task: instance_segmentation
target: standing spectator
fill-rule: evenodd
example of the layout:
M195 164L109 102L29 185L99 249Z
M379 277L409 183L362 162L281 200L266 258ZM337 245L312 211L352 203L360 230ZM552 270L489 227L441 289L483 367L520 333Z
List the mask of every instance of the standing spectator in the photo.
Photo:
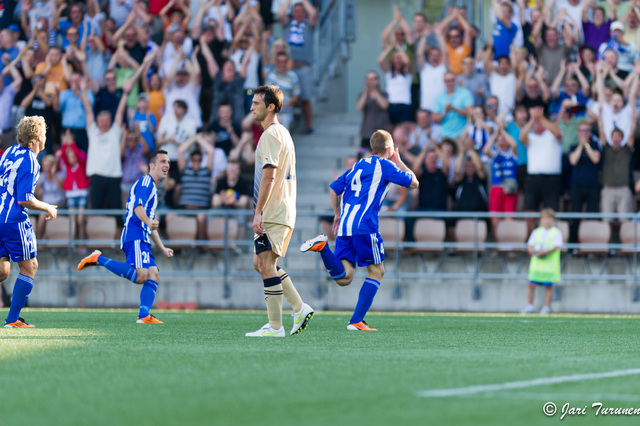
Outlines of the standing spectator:
M35 74L45 74L46 85L45 86L45 93L57 95L61 92L68 89L68 81L71 76L72 69L68 64L59 47L55 46L51 46L48 51L45 62L39 62L34 71Z
M615 0L607 0L609 12L609 18L605 20L606 14L604 7L596 7L596 0L584 0L582 15L582 23L584 35L584 45L589 47L596 51L598 50L601 44L607 42L609 39L611 23L617 19L617 13L615 5ZM589 11L592 11L592 19L589 21Z
M504 127L500 126L494 133L492 137L484 148L482 153L491 158L491 188L489 196L489 212L515 212L517 208L518 194L517 167L517 146L515 140L506 131ZM494 236L501 218L497 217L492 217L491 219Z
M83 211L87 206L87 201L89 182L86 173L86 153L78 148L74 140L74 134L68 129L62 136L62 148L56 152L56 160L60 159L66 168L66 177L64 181L63 187L67 201L66 203L68 208L77 212L76 219L76 226L78 238L85 239L85 228Z
M599 178L601 154L601 150L598 141L592 134L591 126L587 121L581 120L578 126L578 143L572 146L569 156L569 160L572 166L571 173L571 184L570 188L571 210L574 213L582 213L585 206L587 212L597 212L599 207L600 195L600 187ZM578 243L578 236L579 220L575 219L571 221L569 240L570 243Z
M25 111L25 116L32 116L37 115L41 116L45 119L45 123L53 123L54 119L54 110L58 108L58 97L51 94L45 94L44 90L45 86L45 80L43 75L35 75L32 82L32 89L28 95L22 100L20 105ZM58 140L55 130L55 126L52 125L47 127L46 136L45 151L52 154L55 150L54 145L59 145L53 142Z
M249 57L246 57L243 61L239 72L237 72L234 63L229 60L225 61L221 69L218 68L216 62L212 63L213 68L213 88L215 95L213 101L211 117L209 123L209 127L218 119L217 114L220 103L229 103L232 107L234 113L233 120L236 123L241 123L245 116L243 112L244 110L244 78Z
M370 149L370 137L377 129L389 130L390 124L388 109L389 107L388 94L380 88L379 77L375 71L369 71L366 75L364 88L359 97L357 103L357 109L363 112L363 118L360 130L361 142L361 148Z
M165 150L168 154L170 161L169 177L176 183L176 185L180 184L180 174L178 166L178 146L197 133L197 127L195 122L186 116L187 110L187 104L181 100L176 100L173 104L173 110L174 114L165 114L159 124L158 135L156 142L156 147ZM177 200L173 200L175 192L167 190L167 204L171 207L177 206Z
M629 213L633 211L633 195L630 188L631 164L635 139L632 137L628 138L627 143L623 145L622 143L625 133L634 135L638 116L636 108L632 110L633 118L630 127L626 129L614 128L609 136L611 143L603 143L602 156L602 189L600 194L601 202L601 210L603 214L620 213ZM603 113L598 118L598 127L601 140L605 140L605 130ZM607 223L612 218L604 218ZM637 77L634 84L637 90Z
M469 142L469 139L460 139L458 157L454 169L455 176L454 180L456 185L454 199L454 211L471 212L488 211L488 197L485 188L484 180L485 178L484 168L477 152Z
M499 101L499 108L496 113L500 115L504 113L511 114L516 100L516 94L517 80L511 66L511 62L508 56L502 56L497 58L497 65L495 68L489 57L485 54L484 66L485 64L485 71L489 77L489 83L491 94L497 97Z
M122 173L122 166L120 158L120 144L122 132L121 128L126 106L126 95L122 95L114 119L108 110L103 110L95 117L88 98L86 88L86 83L82 82L80 88L87 119L87 131L89 143L87 155L87 175L91 177L90 193L91 197L91 208L96 209L121 209L120 184Z
M638 50L636 46L625 41L625 28L623 23L619 21L614 21L610 27L610 36L609 40L599 46L598 51L598 56L600 59L604 58L604 55L607 50L614 50L618 55L618 60L617 65L621 70L629 72L632 70L634 63L638 57Z
M557 125L549 120L544 116L542 107L534 107L529 109L529 120L520 133L520 140L527 149L528 162L527 167L528 176L525 191L525 211L536 211L542 202L543 207L551 207L554 211L558 209L561 187L562 155L562 135ZM527 221L529 229L533 229L535 221L528 217Z
M292 0L286 0L283 4L278 14L278 18L284 29L284 38L288 41L294 65L293 71L297 74L300 81L301 89L301 93L300 97L303 113L305 119L308 132L313 132L313 113L311 101L313 93L313 69L312 69L314 54L313 45L313 34L317 21L317 12L312 4L307 0L303 0L293 6L291 16L285 14Z
M202 127L202 116L199 103L199 91L201 70L197 61L191 62L187 56L180 51L177 54L183 58L184 68L177 70L179 60L174 61L169 73L164 82L164 91L165 103L164 116L168 115L172 115L172 106L176 100L183 100L187 105L187 117L195 123L197 128Z
M445 92L446 88L443 83L444 75L447 69L445 65L446 59L446 50L444 47L444 41L441 34L437 33L437 39L441 46L441 48L426 47L427 34L424 34L419 40L416 57L416 62L420 78L420 108L434 113L436 97ZM425 53L427 53L427 59L425 62ZM390 91L389 85L387 88Z
M92 80L100 87L104 85L104 77L107 71L109 61L112 53L106 49L100 38L93 34L88 34L87 39L86 62Z
M261 62L261 56L259 52L260 40L260 33L257 25L252 25L251 20L245 20L235 36L231 44L229 58L233 61L237 68L240 68L245 55L249 57L243 87L245 91L244 100L244 108L243 113L248 114L251 104L252 90L260 85L260 81L262 77ZM255 8L246 8L256 14Z
M526 187L527 169L528 158L527 155L527 149L520 140L521 128L522 130L528 121L528 110L523 104L517 104L514 111L514 120L508 123L506 127L507 131L516 142L518 155L518 168L517 179L521 190Z
M395 45L390 45L378 56L378 65L385 74L386 80L386 86L389 96L389 115L391 124L395 125L412 120L411 97L412 71L412 66L409 58L405 52L400 49L396 49L391 58L391 64L386 59Z
M298 101L301 92L299 80L295 72L287 70L287 64L289 59L286 53L280 53L276 55L275 64L275 69L266 76L265 84L277 84L283 93L284 98L284 102L279 116L281 124L285 126L289 131L293 120L293 107Z
M416 113L416 124L409 131L409 144L412 146L416 146L420 149L424 148L426 145L440 142L440 140L438 132L432 124L432 116L430 112L422 109L419 109Z
M485 99L490 93L489 81L485 72L476 71L475 66L476 61L472 56L468 56L462 60L462 73L456 78L456 85L463 87L471 91L474 97L474 105L481 106L485 104Z
M516 102L523 104L527 109L535 106L542 106L546 112L550 104L551 94L545 81L544 80L544 74L545 72L541 65L537 65L537 70L533 65L530 70L530 71L520 76L516 86ZM564 68L562 68L561 74L564 74Z
M60 11L67 7L67 3L62 2L58 9L58 13L53 17L52 28L58 31L62 36L62 41L61 46L64 50L71 42L79 45L91 30L91 25L88 21L86 25L83 21L84 17L84 4L80 2L74 3L69 7L69 20L60 21L59 19ZM66 37L69 34L73 34L73 38ZM88 29L85 32L85 25ZM71 28L75 30L70 32Z
M613 144L612 136L613 130L618 129L622 131L622 139L621 144L625 145L632 135L629 131L633 123L633 113L636 108L637 90L638 84L637 73L640 72L640 66L636 67L636 72L632 74L632 78L631 85L629 89L629 100L625 105L625 100L623 94L618 90L613 91L608 102L606 100L604 84L604 77L607 70L606 65L598 72L596 80L596 87L598 92L599 110L599 114L602 119L604 137L602 140L603 146L605 141L610 145Z
M216 147L222 149L227 157L233 148L238 145L240 136L242 132L241 127L233 122L233 111L231 105L226 103L220 103L217 114L218 120L212 123L210 127L211 134Z
M447 211L447 199L449 191L449 186L447 177L438 166L438 155L431 147L425 146L420 153L414 162L411 167L419 181L419 186L418 201L417 211ZM412 234L407 230L408 236ZM409 222L407 224L409 229Z
M496 18L496 21L493 27L492 34L493 57L494 61L503 56L509 57L511 46L515 38L518 31L517 25L512 22L513 12L513 7L512 3L508 1L492 0L492 8Z
M123 90L117 87L117 76L114 69L109 69L104 75L105 86L98 89L95 96L95 100L93 108L94 116L102 111L108 111L114 118L123 95Z
M183 60L190 58L194 50L193 42L191 38L187 38L183 27L177 24L172 24L166 29L165 40L160 50L161 66L162 74L165 76L169 76L174 65L176 66L175 70L184 68Z
M457 8L455 8L452 13L446 17L440 24L442 37L446 40L445 45L447 52L446 57L448 61L448 69L458 75L463 72L462 61L472 53L472 40L473 28L464 17L461 16ZM455 21L458 25L454 27L449 25Z
M71 77L70 84L70 88L60 93L59 100L59 106L62 116L62 127L71 131L74 135L75 142L78 148L87 153L88 145L88 139L86 131L87 125L86 119L87 119L81 97L81 93L80 85L84 78L80 73L74 72ZM94 94L90 91L86 93L89 104L93 107L94 103Z
M100 4L99 0L87 0L86 5L86 12L83 19L84 22L88 22L96 36L101 36L101 31L102 21L106 18L106 14L101 11Z
M437 97L433 117L433 121L441 124L440 133L440 138L450 138L455 139L463 134L466 124L466 118L470 113L473 106L473 95L469 90L455 85L456 75L450 71L444 74L444 82L446 87L446 91Z
M215 154L213 146L207 141L203 134L199 134L187 139L178 149L178 165L181 176L182 189L179 204L181 209L194 210L209 209L211 201L211 181ZM196 214L197 226L197 239L202 240L207 239L206 234L206 215L202 214ZM202 166L203 160L203 154L206 154L206 162L204 167ZM191 149L195 142L196 148L192 150Z
M547 81L553 81L556 77L560 70L560 64L562 60L568 58L572 50L574 42L572 32L568 31L563 31L564 40L564 44L560 44L558 32L555 27L547 27L544 31L544 43L540 32L533 33L534 41L538 63L545 69L547 76Z
M124 25L133 8L135 0L109 0L109 15L115 23L118 28Z
M586 107L589 100L590 90L590 86L586 78L582 73L577 63L571 63L565 66L564 60L561 64L560 71L552 85L551 90L554 101L554 107L552 113L557 114L561 105L565 100L569 100L574 108L572 112L575 117L584 117L586 114ZM564 79L564 87L560 90L560 84Z

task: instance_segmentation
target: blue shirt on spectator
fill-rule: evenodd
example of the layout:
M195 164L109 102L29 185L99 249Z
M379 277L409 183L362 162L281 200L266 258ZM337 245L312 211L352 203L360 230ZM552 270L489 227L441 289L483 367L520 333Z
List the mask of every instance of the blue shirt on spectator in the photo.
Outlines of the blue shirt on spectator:
M153 134L150 130L148 120L157 132L157 120L155 114L147 113L146 115L136 111L134 117L134 124L139 125L140 133L145 140L149 148L150 152L155 151L155 140Z
M491 179L491 185L501 185L504 179L517 179L517 160L516 156L510 148L506 151L502 151L495 147L493 149L494 155L492 160Z
M0 48L0 57L5 54L8 54L11 62L19 55L19 49L15 46L13 46L8 49L4 49ZM3 76L4 86L10 85L13 80L11 76L7 75L8 76ZM0 74L6 66L3 61L0 61Z
M506 130L509 135L513 137L516 142L518 154L517 162L518 166L522 165L526 165L528 161L527 152L527 148L522 143L519 138L520 137L521 129L517 126L515 122L509 122L507 125Z
M440 114L444 114L446 105L450 104L457 109L464 109L473 104L474 100L472 93L468 89L461 87L455 87L454 92L450 97L446 91L438 96L435 102L434 111ZM456 138L461 136L467 123L466 117L461 115L454 111L449 111L443 118L441 122L441 127L440 134L441 138Z
M61 92L59 96L60 108L62 115L62 126L65 128L82 129L86 129L86 115L82 101L80 97L75 95L72 89L68 89ZM94 96L91 91L87 90L87 97L93 106L94 101Z
M494 55L494 60L502 56L510 57L510 47L516 35L518 30L515 24L511 23L510 27L508 28L501 22L498 20L494 26L492 32Z
M583 149L577 164L571 168L571 181L572 185L587 186L591 186L598 187L600 184L599 180L600 164L594 164L588 156L587 152ZM589 144L594 151L601 152L600 144L593 136ZM574 152L578 147L578 144L573 144L570 149L570 153Z

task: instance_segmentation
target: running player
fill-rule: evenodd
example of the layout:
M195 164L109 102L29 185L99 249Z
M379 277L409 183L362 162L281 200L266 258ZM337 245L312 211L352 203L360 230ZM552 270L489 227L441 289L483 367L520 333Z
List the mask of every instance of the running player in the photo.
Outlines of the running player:
M377 331L366 324L364 318L372 303L384 273L384 246L378 227L379 212L390 182L409 188L418 188L418 181L415 175L402 161L391 136L387 131L379 130L372 135L370 142L373 156L360 160L330 185L331 200L334 213L333 231L337 236L335 254L329 248L326 235L322 234L302 244L300 248L301 252L312 251L320 252L323 262L331 277L341 286L349 285L353 281L356 265L367 267L368 275L361 288L355 310L347 329L352 330Z
M125 219L121 239L121 250L126 254L126 263L113 260L106 257L98 250L83 259L76 269L81 270L89 267L99 265L103 266L113 273L136 284L143 284L140 295L140 308L137 323L146 323L161 324L164 323L148 313L154 302L159 280L159 271L150 245L151 239L167 258L173 257L173 250L164 246L157 231L160 222L155 218L157 203L157 193L156 184L168 175L170 161L166 151L160 150L151 155L149 161L149 173L136 181L131 188L127 202Z

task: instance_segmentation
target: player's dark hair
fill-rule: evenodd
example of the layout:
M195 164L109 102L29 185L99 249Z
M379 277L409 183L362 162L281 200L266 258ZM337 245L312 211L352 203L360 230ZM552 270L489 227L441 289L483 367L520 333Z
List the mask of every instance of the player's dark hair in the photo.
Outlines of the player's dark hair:
M155 163L156 157L160 154L164 154L168 155L167 151L160 149L161 150L157 150L152 153L149 158L149 164Z
M267 108L270 104L274 104L274 113L279 113L282 107L283 103L283 96L282 92L279 87L275 84L270 84L261 86L253 90L253 95L262 95L264 101Z

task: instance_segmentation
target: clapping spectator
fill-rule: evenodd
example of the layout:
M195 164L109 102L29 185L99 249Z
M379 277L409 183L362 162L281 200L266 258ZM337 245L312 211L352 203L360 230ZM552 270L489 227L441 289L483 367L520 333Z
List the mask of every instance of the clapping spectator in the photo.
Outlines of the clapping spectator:
M489 78L489 86L492 95L497 97L499 101L499 108L496 114L501 114L505 113L510 114L515 104L516 96L517 80L513 72L509 56L502 56L497 58L497 66L494 66L489 56L485 52L484 63L485 71Z
M291 16L286 13L292 0L285 0L278 14L278 18L284 30L284 38L288 42L294 64L293 71L297 74L300 81L301 89L300 101L308 132L313 132L313 110L311 102L313 87L313 60L314 56L313 43L313 34L317 21L317 12L312 4L307 0L303 0L293 6Z
M194 122L197 128L202 127L202 116L199 101L199 91L201 70L197 61L191 61L188 56L180 48L175 54L182 59L175 59L173 64L164 80L164 91L165 103L164 116L168 115L172 115L172 106L176 100L181 100L185 102L187 106L187 117ZM184 64L184 68L178 69L179 62ZM199 50L199 46L195 49Z
M388 130L390 126L389 114L388 111L389 105L388 94L380 88L380 83L378 74L374 71L369 71L366 75L364 88L359 97L357 103L357 109L363 112L363 117L360 130L361 142L361 148L370 149L370 136L378 129Z
M451 71L444 74L444 83L446 87L446 91L437 97L433 117L433 121L441 124L440 133L440 138L450 138L455 139L459 137L463 134L466 124L466 118L470 113L473 106L473 95L469 90L455 85L456 77Z
M459 143L458 156L454 170L454 183L456 184L454 200L454 210L467 212L488 211L488 197L485 188L485 174L483 165L478 154L471 144L469 138L461 138Z
M463 72L462 61L472 53L472 40L473 28L465 18L461 15L456 7L451 14L446 17L440 24L441 35L445 40L445 46L447 51L448 69L458 75ZM450 26L454 21L458 24L454 27Z
M606 20L606 13L604 8L597 5L596 0L583 0L582 22L584 37L584 45L589 47L596 51L598 50L601 44L609 41L610 27L613 21L617 20L617 14L615 0L607 0L609 16ZM592 20L589 19L589 11L592 11Z
M66 171L58 169L58 159L49 153L42 160L41 165L42 173L35 190L35 196L42 201L62 208L66 205L65 198L63 187L65 180ZM42 214L38 216L36 228L36 234L38 238L43 238L47 220L46 219L47 216Z
M444 75L446 71L446 51L439 25L434 24L434 29L440 48L428 47L426 44L429 33L428 29L421 35L418 44L416 55L416 63L420 81L420 108L431 112L435 111L436 98L446 90L444 83ZM389 79L387 76L387 87L390 92ZM425 62L425 52L428 57Z
M517 25L512 21L513 15L513 7L512 3L508 1L492 0L492 8L496 18L492 33L493 59L496 60L504 56L509 57L511 46L515 39L518 31Z
M75 218L76 222L77 235L79 239L85 239L85 229L83 211L87 206L89 183L86 172L87 160L87 156L85 152L79 149L75 143L74 134L68 129L62 136L62 148L56 152L56 160L61 160L66 169L66 176L63 187L67 201L67 207L77 213ZM101 208L95 206L92 208Z
M490 93L489 81L485 72L480 71L476 71L475 67L476 61L472 56L468 56L462 60L462 73L456 77L456 85L463 87L471 91L474 97L474 105L481 106L485 104L485 99Z

